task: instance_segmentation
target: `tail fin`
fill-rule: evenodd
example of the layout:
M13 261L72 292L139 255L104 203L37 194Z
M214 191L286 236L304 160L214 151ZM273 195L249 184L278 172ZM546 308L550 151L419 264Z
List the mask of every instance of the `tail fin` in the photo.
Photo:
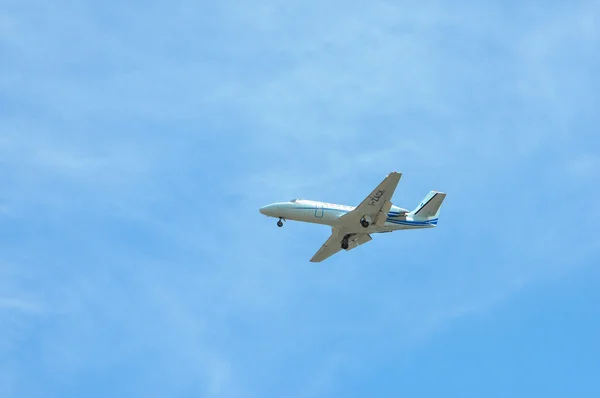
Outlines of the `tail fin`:
M413 217L429 218L434 217L438 217L442 203L446 197L445 193L434 191L430 191L427 195L421 202L413 211L408 214Z

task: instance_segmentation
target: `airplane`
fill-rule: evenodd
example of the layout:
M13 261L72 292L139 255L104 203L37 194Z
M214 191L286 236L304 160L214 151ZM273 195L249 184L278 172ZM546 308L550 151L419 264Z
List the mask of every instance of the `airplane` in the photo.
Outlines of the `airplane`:
M320 262L343 250L349 251L371 240L371 234L391 232L398 230L430 228L437 226L440 208L447 193L435 191L429 192L416 208L412 211L392 205L391 198L403 173L391 172L357 207L300 199L294 199L287 202L277 202L260 208L259 212L269 217L278 218L277 226L282 227L284 221L291 220L326 225L332 227L332 233L328 239L310 260L312 262Z

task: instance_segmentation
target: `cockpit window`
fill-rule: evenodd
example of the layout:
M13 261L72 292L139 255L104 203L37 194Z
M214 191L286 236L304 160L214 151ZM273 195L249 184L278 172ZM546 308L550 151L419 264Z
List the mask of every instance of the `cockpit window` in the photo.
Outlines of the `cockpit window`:
M292 203L296 203L297 199L293 199L289 201Z

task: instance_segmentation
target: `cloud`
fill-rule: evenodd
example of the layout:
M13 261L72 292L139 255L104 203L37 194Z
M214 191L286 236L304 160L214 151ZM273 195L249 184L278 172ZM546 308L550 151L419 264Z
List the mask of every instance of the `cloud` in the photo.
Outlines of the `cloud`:
M34 312L38 310L37 306L27 301L22 300L17 298L5 297L0 297L0 308L7 310L13 310L25 312Z
M567 166L570 173L572 173L572 177L579 178L589 181L589 178L597 175L600 168L600 159L597 155L589 154L580 154L577 158L573 159L569 162Z

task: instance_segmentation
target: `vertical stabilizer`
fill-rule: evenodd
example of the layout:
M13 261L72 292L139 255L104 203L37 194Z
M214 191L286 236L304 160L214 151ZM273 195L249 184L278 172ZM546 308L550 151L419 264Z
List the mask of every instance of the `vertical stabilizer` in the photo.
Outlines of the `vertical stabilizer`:
M436 218L439 216L440 208L446 196L446 194L442 192L434 191L430 191L427 195L413 211L408 214L409 216L421 218Z

